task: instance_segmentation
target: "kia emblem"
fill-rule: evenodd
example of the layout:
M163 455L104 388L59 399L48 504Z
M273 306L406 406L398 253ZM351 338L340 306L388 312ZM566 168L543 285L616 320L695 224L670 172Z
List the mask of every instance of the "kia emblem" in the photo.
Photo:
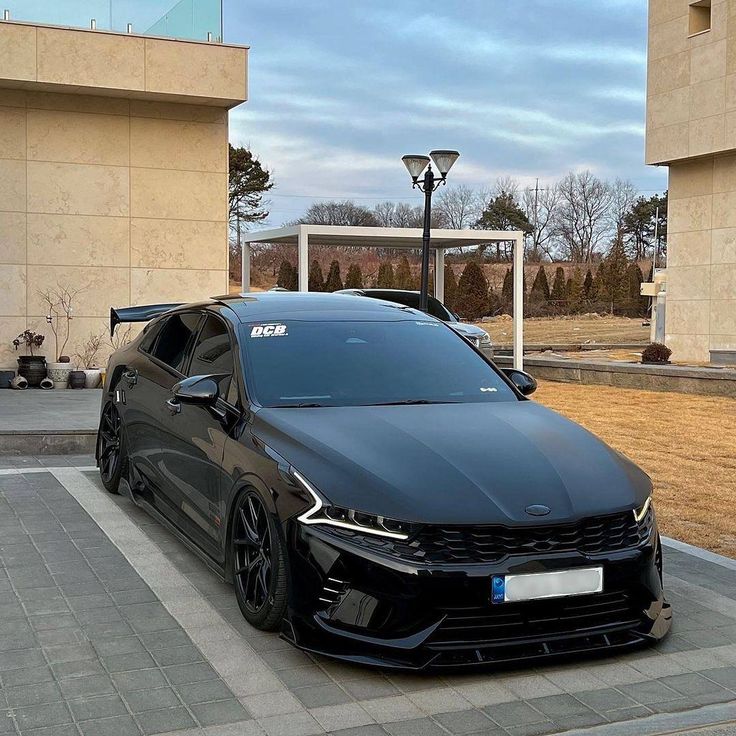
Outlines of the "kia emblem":
M542 505L529 505L525 510L528 515L535 516L545 516L549 514L551 510L548 506Z

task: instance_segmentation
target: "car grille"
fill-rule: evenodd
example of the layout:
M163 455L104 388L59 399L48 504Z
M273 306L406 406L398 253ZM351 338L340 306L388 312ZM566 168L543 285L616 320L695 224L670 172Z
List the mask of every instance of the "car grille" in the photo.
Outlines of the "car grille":
M445 619L426 643L427 648L437 653L440 658L436 664L473 661L506 661L512 654L520 659L570 651L588 649L592 646L609 647L632 643L642 638L638 632L643 622L644 613L630 592L620 591L568 598L473 608L444 608Z
M590 518L573 524L524 527L517 528L500 526L424 526L410 541L402 542L360 535L360 542L366 546L406 560L432 564L456 564L493 563L511 555L539 555L561 552L579 552L586 555L594 555L639 547L650 538L654 521L651 508L645 519L637 524L632 511L606 516Z

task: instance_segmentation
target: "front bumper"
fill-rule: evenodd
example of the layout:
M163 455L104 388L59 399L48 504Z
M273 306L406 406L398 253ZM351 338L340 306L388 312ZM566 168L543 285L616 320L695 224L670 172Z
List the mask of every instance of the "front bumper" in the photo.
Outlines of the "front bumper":
M648 543L638 548L593 556L571 553L510 556L498 563L465 565L416 565L366 549L322 529L290 522L287 527L290 573L290 608L283 635L298 647L332 657L389 668L417 670L440 668L501 665L564 655L605 652L644 645L664 638L671 626L671 610L664 597L661 581L661 549L656 529ZM491 579L493 575L557 570L602 565L604 569L604 591L598 594L520 603L491 604Z

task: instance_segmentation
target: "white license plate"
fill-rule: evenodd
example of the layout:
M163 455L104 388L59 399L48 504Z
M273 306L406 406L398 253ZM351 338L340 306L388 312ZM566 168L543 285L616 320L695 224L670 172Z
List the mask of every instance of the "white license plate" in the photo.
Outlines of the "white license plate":
M492 580L492 599L494 603L514 602L582 595L603 592L603 567L595 567L549 572L500 576L494 576Z

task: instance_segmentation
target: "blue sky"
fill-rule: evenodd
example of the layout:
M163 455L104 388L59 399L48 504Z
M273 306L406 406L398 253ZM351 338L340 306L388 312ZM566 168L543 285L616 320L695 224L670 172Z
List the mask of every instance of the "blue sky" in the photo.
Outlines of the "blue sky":
M356 199L369 206L382 199L417 200L399 158L405 153L426 152L433 148L456 148L463 154L451 175L454 182L483 187L500 175L517 177L524 184L553 179L572 169L590 169L600 176L629 178L645 194L665 188L665 171L643 166L646 58L646 3L641 0L350 0L225 0L225 41L250 45L250 101L231 113L231 142L250 146L275 173L276 183L268 225L277 226L300 215L314 196Z

